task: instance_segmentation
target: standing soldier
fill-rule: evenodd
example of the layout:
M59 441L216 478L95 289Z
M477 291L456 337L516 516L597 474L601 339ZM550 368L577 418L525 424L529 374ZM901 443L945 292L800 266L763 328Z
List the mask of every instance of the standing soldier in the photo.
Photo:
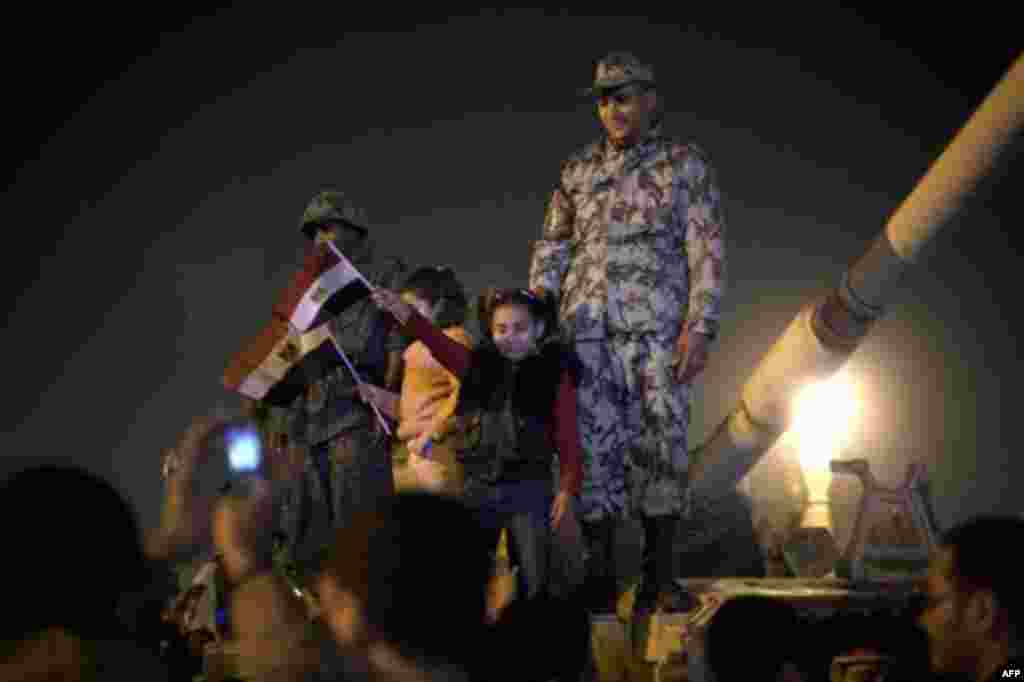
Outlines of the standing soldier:
M598 62L595 83L585 93L596 98L597 112L607 135L578 151L563 164L558 184L549 201L541 239L533 245L529 286L558 296L561 329L585 365L577 406L584 454L584 477L580 503L592 560L591 583L616 592L623 587L613 561L614 530L619 520L638 516L643 521L645 546L642 582L634 606L634 616L645 616L672 593L674 539L683 510L688 468L687 440L692 382L706 365L709 346L716 337L723 287L724 243L719 188L709 158L697 147L662 135L663 104L651 68L632 55L616 51Z
M291 551L300 565L309 562L331 539L332 530L346 523L351 514L394 492L389 438L380 427L371 408L359 398L357 383L344 363L323 377L313 378L304 396L300 396L287 412L286 431L290 439L308 452L304 471L292 493L283 521ZM312 242L305 268L318 268L330 252L324 243L330 239L374 287L399 287L410 271L403 261L377 258L365 215L340 191L323 191L312 197L300 220L300 231ZM401 354L406 344L388 316L381 313L368 297L348 307L328 323L334 337L364 381L397 391L401 375ZM273 313L286 321L291 311L277 308Z

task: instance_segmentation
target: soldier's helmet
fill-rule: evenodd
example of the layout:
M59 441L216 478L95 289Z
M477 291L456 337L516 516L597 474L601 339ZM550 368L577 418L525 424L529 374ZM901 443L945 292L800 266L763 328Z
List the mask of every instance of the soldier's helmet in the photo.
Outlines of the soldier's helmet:
M365 211L358 207L342 192L332 189L318 192L307 204L300 220L300 229L305 236L310 239L315 238L318 227L333 223L352 228L366 236L369 232L369 223Z
M594 81L591 87L581 90L580 94L587 96L598 96L604 93L632 83L643 83L649 85L655 85L654 70L652 66L643 62L633 54L621 51L616 51L608 54L597 63Z

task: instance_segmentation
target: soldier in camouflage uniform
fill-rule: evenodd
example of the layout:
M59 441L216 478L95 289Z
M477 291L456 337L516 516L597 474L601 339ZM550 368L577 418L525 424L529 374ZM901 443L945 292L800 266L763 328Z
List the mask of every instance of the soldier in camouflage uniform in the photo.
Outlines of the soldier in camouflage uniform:
M672 583L672 547L683 510L688 469L687 432L693 379L705 366L709 344L715 339L723 293L723 220L715 173L703 150L662 135L662 107L652 68L627 53L611 53L597 64L595 85L585 93L596 98L598 113L606 135L570 156L548 204L541 239L534 243L530 268L530 288L558 295L562 331L573 344L586 369L578 392L580 433L585 448L581 512L593 559L591 575L614 576L612 549L617 520L639 516L645 527L645 565L635 608L648 612Z
M308 450L304 471L285 496L282 523L294 559L299 565L309 567L331 539L332 530L346 523L353 513L394 492L389 438L381 429L371 408L359 398L356 382L344 364L325 376L312 379L305 395L299 397L282 418L276 409L277 430L284 430L292 441ZM376 258L366 216L339 191L323 191L312 197L299 222L302 233L319 247L328 238L375 287L398 287L410 273L404 261ZM355 303L329 322L334 336L364 381L397 390L401 375L401 354L408 342L391 325L392 321L367 299ZM287 320L289 311L274 311Z

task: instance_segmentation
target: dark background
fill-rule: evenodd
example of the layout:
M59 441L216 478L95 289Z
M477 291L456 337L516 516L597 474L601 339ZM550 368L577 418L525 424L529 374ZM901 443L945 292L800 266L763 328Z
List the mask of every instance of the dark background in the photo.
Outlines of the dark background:
M855 9L752 13L741 5L641 19L494 11L479 17L422 19L394 6L379 21L298 3L281 10L229 9L209 15L17 10L5 21L6 156L11 162L0 212L8 239L3 271L6 364L3 465L39 454L67 455L115 480L136 501L146 525L154 522L160 494L159 455L195 414L236 401L218 386L228 356L266 321L272 298L294 267L301 245L296 223L307 199L324 183L342 184L365 205L383 250L422 263L451 264L473 291L487 284L525 284L530 240L535 239L562 158L598 133L592 105L574 95L592 79L594 60L612 49L628 49L654 63L668 103L668 131L703 145L717 166L727 202L729 282L722 335L698 394L691 435L695 446L729 413L749 372L809 296L836 282L846 265L860 254L1021 50L1007 7L974 3L970 15L941 13L909 19ZM1021 365L1013 332L1019 291L1013 233L1024 215L1015 196L1023 169L1019 142L970 202L923 253L899 297L851 365L870 397L858 443L886 478L899 477L910 456L930 461L943 524L983 511L1021 512L1014 485L1024 471L1011 435L1017 404L1011 382Z

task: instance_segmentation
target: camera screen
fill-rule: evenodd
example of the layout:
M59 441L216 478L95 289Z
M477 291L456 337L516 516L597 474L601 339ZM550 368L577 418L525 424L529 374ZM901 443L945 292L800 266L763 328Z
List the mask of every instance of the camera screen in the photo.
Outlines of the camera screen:
M258 434L244 432L231 437L228 449L228 462L231 470L235 472L253 472L259 469L261 457L261 446Z

